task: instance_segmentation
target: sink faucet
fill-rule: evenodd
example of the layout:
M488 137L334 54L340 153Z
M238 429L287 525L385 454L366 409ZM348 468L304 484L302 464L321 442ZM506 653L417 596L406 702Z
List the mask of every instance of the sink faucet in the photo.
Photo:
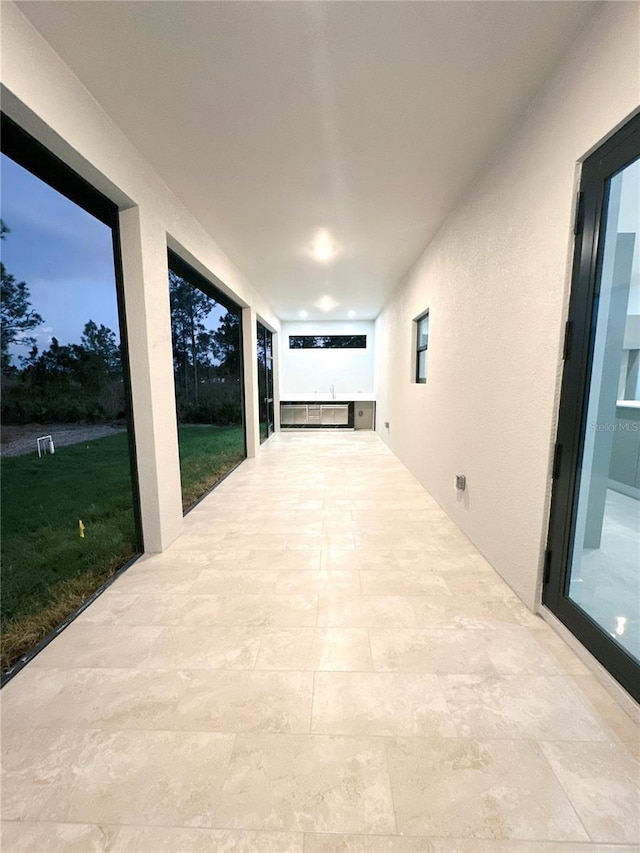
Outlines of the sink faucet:
M332 397L332 399L335 399L335 389L333 384L330 385L330 390Z

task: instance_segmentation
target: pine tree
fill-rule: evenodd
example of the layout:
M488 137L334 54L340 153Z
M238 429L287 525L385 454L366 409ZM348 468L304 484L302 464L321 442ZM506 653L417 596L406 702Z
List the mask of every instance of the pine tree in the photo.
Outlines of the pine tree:
M17 344L34 348L36 341L35 337L24 334L43 323L43 319L39 313L34 310L31 305L29 288L25 282L17 282L14 276L9 273L0 261L0 359L1 365L4 370L11 367L11 356L9 352L10 346ZM0 240L4 240L10 230L0 218Z

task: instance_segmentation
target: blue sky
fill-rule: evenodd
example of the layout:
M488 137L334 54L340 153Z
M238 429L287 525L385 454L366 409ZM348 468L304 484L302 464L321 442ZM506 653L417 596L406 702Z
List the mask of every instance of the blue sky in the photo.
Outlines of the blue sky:
M53 335L63 344L79 342L84 325L90 319L110 327L119 338L111 230L102 223L2 154L0 162L0 215L10 230L0 245L3 264L17 280L26 282L30 290L32 306L44 318L44 324L29 333L37 337L39 350L47 349ZM26 347L17 347L14 352L26 355Z

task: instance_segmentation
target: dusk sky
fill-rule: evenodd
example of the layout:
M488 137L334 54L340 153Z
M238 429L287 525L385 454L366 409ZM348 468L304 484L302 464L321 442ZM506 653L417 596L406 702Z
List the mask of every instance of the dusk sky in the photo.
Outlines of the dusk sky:
M0 245L2 260L8 272L29 286L32 307L41 314L45 323L28 334L36 337L39 350L47 349L53 335L63 344L79 342L85 322L91 319L112 329L119 340L111 230L102 223L2 154L0 162L0 215L10 231ZM16 347L12 350L19 355L27 355L26 347Z

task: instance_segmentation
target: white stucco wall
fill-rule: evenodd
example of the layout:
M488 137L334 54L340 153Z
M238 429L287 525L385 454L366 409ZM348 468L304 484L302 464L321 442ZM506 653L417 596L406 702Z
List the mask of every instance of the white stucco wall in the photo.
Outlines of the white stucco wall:
M132 388L139 469L142 519L146 551L161 551L181 533L183 527L173 381L166 250L168 245L245 307L244 320L254 324L257 313L277 331L279 324L272 310L135 149L79 81L11 2L2 2L1 109L120 207L124 278L132 374ZM249 455L258 452L257 399L257 374L254 359L245 359ZM245 355L255 355L255 329L249 329L253 352L247 347Z
M331 399L330 385L334 387L335 398L340 400L373 399L374 387L374 355L375 325L373 321L307 322L283 322L281 327L280 370L280 396L282 400ZM367 339L366 349L289 349L289 335L350 335L365 334Z
M534 609L539 599L540 572L548 519L551 457L561 370L561 350L570 279L571 235L578 162L640 104L640 6L635 3L605 3L534 101L388 303L376 322L378 432L527 604ZM429 375L426 385L413 384L412 319L430 309ZM453 490L455 473L467 474L467 492L461 495Z

